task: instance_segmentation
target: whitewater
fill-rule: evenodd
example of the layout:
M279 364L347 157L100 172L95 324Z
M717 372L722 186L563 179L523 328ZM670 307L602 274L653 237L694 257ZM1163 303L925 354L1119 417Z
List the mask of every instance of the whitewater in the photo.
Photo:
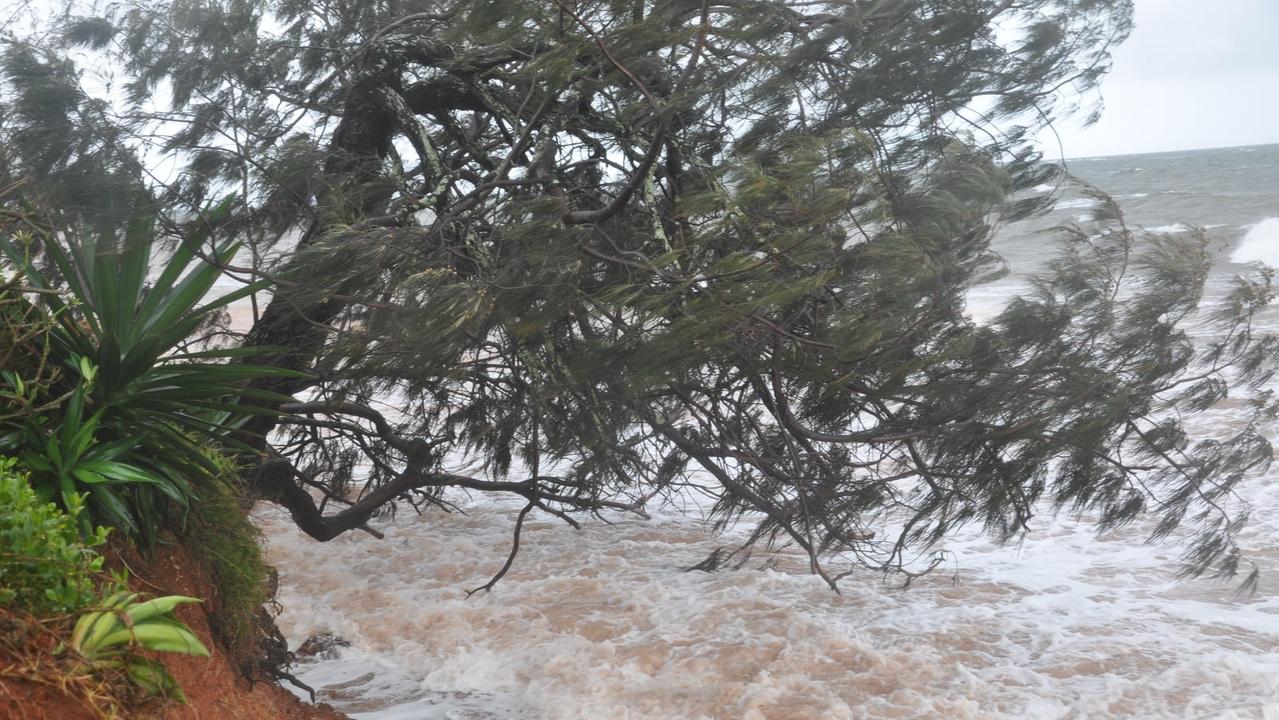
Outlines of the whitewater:
M696 509L654 508L649 518L608 514L576 531L553 518L531 516L513 569L491 592L466 596L502 566L520 500L456 496L464 513L403 511L375 523L386 539L353 532L323 545L304 537L277 508L259 507L255 515L267 538L269 559L281 570L279 623L294 649L311 636L330 634L349 644L300 662L296 672L327 702L356 718L375 720L558 720L593 719L784 720L878 718L1279 718L1279 471L1278 467L1241 484L1239 495L1254 511L1240 544L1262 573L1256 592L1240 595L1238 581L1178 580L1179 537L1149 545L1150 526L1140 523L1099 536L1090 521L1042 509L1023 541L1001 546L968 529L941 544L946 560L935 572L903 588L902 578L865 572L844 578L839 595L807 572L807 560L795 552L756 553L743 567L711 573L684 571L721 546L732 546L746 527L713 534ZM1070 170L1116 195L1134 226L1161 232L1187 232L1191 223L1207 228L1215 257L1207 302L1212 303L1251 262L1279 266L1279 146L1072 161ZM1048 258L1042 227L1076 219L1088 200L1066 191L1051 216L1004 229L995 243L1015 271L1002 281L973 289L968 308L976 319L992 317ZM1225 402L1194 422L1199 436L1223 436L1243 420L1238 402ZM1279 331L1279 310L1272 308L1260 320L1268 330ZM1266 436L1279 443L1279 427L1267 427Z

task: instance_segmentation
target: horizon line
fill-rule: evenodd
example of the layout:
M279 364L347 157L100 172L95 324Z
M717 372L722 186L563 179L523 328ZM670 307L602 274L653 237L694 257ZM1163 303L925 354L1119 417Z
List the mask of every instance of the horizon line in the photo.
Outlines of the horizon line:
M1239 144L1235 145L1219 145L1142 151L1128 152L1121 152L1106 154L1098 154L1080 155L1055 159L1050 162L1062 162L1147 155L1153 155L1183 152L1196 152L1214 150L1223 150L1240 148L1267 147L1279 145L1279 140L1267 142Z

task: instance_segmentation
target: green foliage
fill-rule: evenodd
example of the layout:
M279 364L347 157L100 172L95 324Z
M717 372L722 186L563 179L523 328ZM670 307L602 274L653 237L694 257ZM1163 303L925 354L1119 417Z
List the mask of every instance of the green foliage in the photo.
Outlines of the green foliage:
M79 382L56 420L43 415L27 417L21 425L0 437L0 449L16 453L21 462L31 473L31 482L39 496L46 501L58 500L66 508L78 503L82 492L87 494L94 515L102 522L128 530L136 528L135 514L126 504L128 496L120 491L143 484L155 487L176 502L185 503L186 497L165 479L130 462L140 444L138 438L124 438L108 442L97 441L102 412L85 417L86 397L91 391L96 372L86 358L81 358ZM27 388L20 378L10 372L2 375L8 386L7 397L11 400L21 399ZM82 531L89 534L92 524L88 513L79 516Z
M247 354L234 348L188 348L185 343L211 314L258 288L253 286L206 301L220 270L217 264L234 255L234 243L209 248L213 262L201 257L205 234L193 231L165 260L164 269L152 282L147 281L155 239L149 218L136 218L121 242L99 246L96 236L43 235L43 249L57 275L46 274L32 261L33 237L22 232L0 240L0 250L40 294L49 316L48 341L50 362L62 370L63 384L50 387L30 384L13 372L5 372L3 394L14 410L29 410L0 423L0 450L17 454L32 473L34 486L47 500L86 492L93 519L121 528L147 546L153 544L169 503L189 506L199 484L214 480L217 470L201 448L202 443L235 444L230 434L246 415L240 397L263 395L241 387L244 380L277 371L227 361ZM66 403L40 409L40 405L64 390ZM70 299L62 299L55 276L64 281Z
M209 598L209 620L212 631L233 662L245 666L258 659L259 619L263 607L269 600L270 569L263 557L260 542L260 532L249 520L236 467L230 459L210 450L210 457L218 467L219 479L205 487L200 500L176 532L178 541L209 571L213 593Z
M209 651L186 625L171 615L178 605L202 602L198 599L182 596L166 596L143 601L138 593L120 591L107 598L96 608L82 615L78 620L66 647L77 654L88 672L123 670L132 681L147 692L186 701L181 689L159 661L135 655L138 649L208 657Z
M88 606L95 597L95 584L101 574L103 558L92 549L106 542L107 528L95 528L83 541L77 529L77 519L84 516L81 497L73 493L66 500L67 513L36 496L24 475L16 471L15 459L0 457L0 604L37 616L66 613Z

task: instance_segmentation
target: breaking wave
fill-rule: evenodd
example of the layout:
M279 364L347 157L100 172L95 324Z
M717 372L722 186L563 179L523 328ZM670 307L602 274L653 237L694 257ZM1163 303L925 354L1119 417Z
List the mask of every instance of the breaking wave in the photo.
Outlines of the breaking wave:
M1231 261L1235 263L1243 263L1260 262L1275 267L1279 267L1279 217L1268 217L1250 227L1246 235L1231 256Z

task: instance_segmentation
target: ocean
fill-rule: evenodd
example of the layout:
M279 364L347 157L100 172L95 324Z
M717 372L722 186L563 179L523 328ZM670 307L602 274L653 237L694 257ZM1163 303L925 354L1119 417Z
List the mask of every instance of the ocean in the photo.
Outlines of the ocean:
M790 720L885 718L1279 718L1279 465L1267 474L1247 479L1238 492L1254 511L1241 543L1263 573L1257 593L1238 595L1238 581L1177 580L1179 539L1150 544L1143 523L1098 536L1091 524L1044 508L1022 542L1001 546L967 529L944 542L946 563L906 589L899 579L871 573L846 578L835 595L793 551L756 555L743 568L710 574L683 571L744 532L740 527L715 536L697 514L658 508L650 520L612 516L576 531L552 518L530 519L514 567L492 592L465 597L502 565L520 503L503 499L458 497L465 513L403 512L378 524L386 540L354 532L322 545L303 536L273 507L258 508L270 559L280 570L280 625L294 648L311 635L330 633L350 643L327 656L301 661L296 672L320 697L355 718L374 720ZM1175 233L1192 223L1207 228L1215 260L1206 301L1211 304L1252 261L1279 266L1279 145L1071 160L1069 171L1111 193L1125 209L1129 225ZM1051 255L1050 225L1084 219L1090 201L1067 189L1050 215L1002 228L994 244L1013 269L1007 277L972 290L968 308L976 320L992 317ZM1239 423L1238 405L1226 402L1196 422L1195 429L1210 436ZM1279 309L1272 307L1260 321L1279 332ZM1279 426L1265 430L1279 444Z

